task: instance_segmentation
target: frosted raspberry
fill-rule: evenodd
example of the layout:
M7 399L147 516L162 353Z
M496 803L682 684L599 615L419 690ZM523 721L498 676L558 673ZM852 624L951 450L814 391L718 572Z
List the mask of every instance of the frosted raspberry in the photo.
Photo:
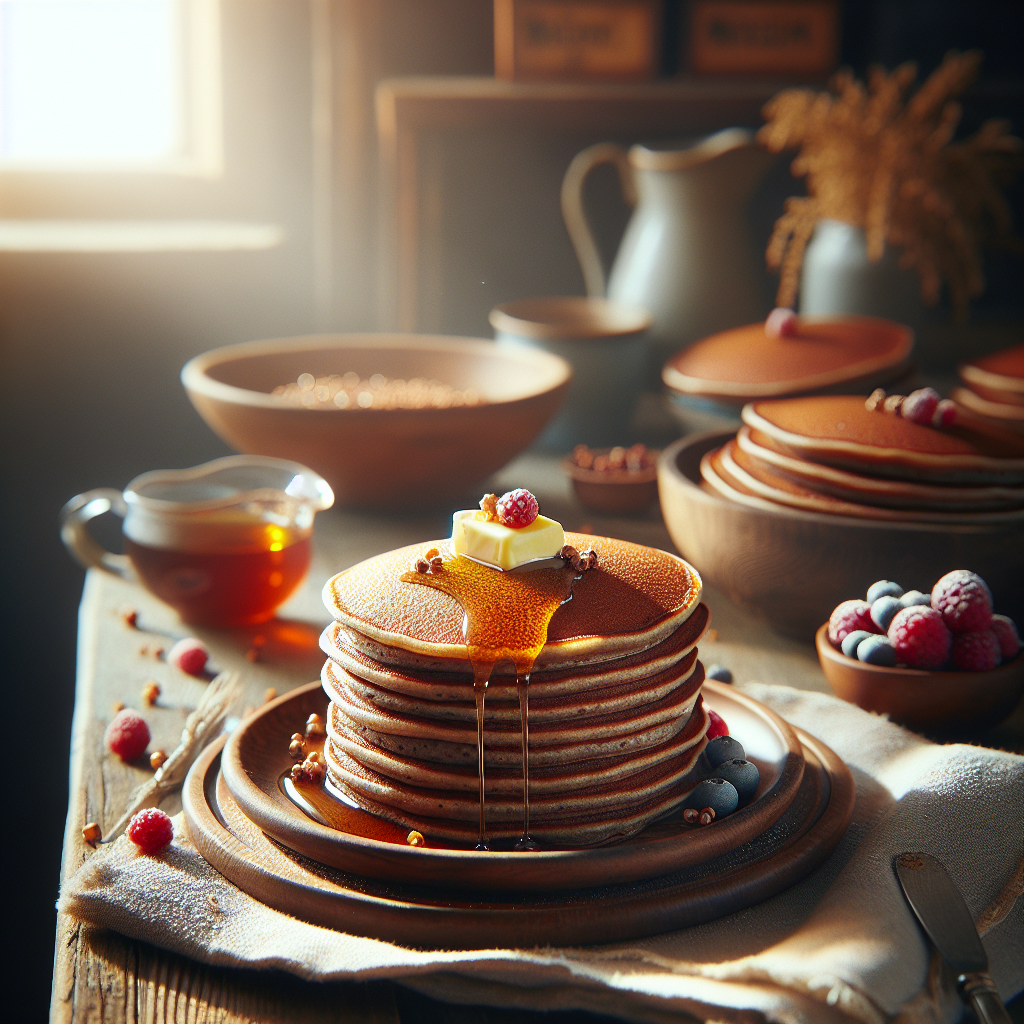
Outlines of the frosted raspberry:
M194 638L183 638L175 643L167 654L167 660L184 672L191 675L198 676L202 674L209 656L206 648L200 641Z
M887 637L896 653L896 660L915 669L938 669L948 661L952 637L940 614L935 609L922 606L912 606L899 611L890 624Z
M496 504L496 511L499 522L506 526L517 529L526 527L536 520L539 512L539 506L537 500L532 493L522 488L518 488L503 494Z
M986 583L975 573L965 570L955 570L943 576L934 586L931 593L931 606L940 613L947 627L955 633L981 629L989 625L992 614L992 595Z
M1001 656L999 639L991 628L986 627L981 629L964 632L954 636L952 646L952 661L957 668L967 671L988 671L1000 664Z
M729 735L729 729L723 718L713 710L706 708L709 719L709 723L706 736L709 741L717 737Z
M958 407L953 400L947 398L941 400L937 405L934 411L931 424L935 427L949 426L953 424L957 421L959 413Z
M1002 658L1005 662L1017 656L1021 646L1021 641L1015 623L1008 616L998 615L993 615L990 626L999 641Z
M833 646L839 648L847 635L856 630L863 630L873 633L878 633L879 629L871 617L871 606L866 601L856 599L843 602L834 609L830 617L828 629L828 637Z
M791 308L777 307L770 312L765 323L765 334L772 338L791 337L797 333L799 321L796 313Z
M934 389L927 387L912 392L903 402L900 409L900 415L904 418L923 425L930 425L934 414L940 401L940 396Z
M135 712L128 709L123 709L117 713L108 726L105 735L105 740L110 750L125 762L134 761L142 755L150 740L150 731L144 719Z
M173 827L170 817L164 812L156 808L147 808L136 813L130 820L126 833L131 841L137 845L143 853L150 854L156 853L168 845L173 837Z

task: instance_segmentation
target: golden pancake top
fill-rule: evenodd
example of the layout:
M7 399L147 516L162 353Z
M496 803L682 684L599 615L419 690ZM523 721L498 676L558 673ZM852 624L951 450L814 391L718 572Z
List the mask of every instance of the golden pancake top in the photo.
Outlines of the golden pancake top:
M848 455L873 459L890 454L908 454L954 460L1006 460L1015 464L1024 459L1024 445L1011 438L959 426L940 430L877 410L868 410L862 396L816 396L812 397L756 401L744 407L742 417L745 423L782 443L825 453L842 451Z
M580 549L591 547L597 552L598 566L585 572L573 585L572 599L558 608L550 622L545 660L571 660L598 652L604 655L652 645L678 627L699 604L702 585L698 573L683 560L666 552L614 539L567 533L566 542ZM422 542L376 556L335 575L324 587L323 596L327 608L338 621L383 643L438 657L468 659L463 630L464 611L453 597L431 587L402 582L402 576L430 545L447 550L449 541Z
M887 320L867 317L843 317L824 319L799 318L794 336L778 337L767 335L764 322L742 326L710 336L683 350L667 363L662 377L669 386L686 393L728 395L748 397L791 394L852 380L897 364L909 357L914 335L908 328Z

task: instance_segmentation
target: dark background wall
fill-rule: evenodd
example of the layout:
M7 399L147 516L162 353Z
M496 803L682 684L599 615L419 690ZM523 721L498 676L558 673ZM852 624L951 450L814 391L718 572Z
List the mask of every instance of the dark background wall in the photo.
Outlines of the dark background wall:
M292 0L224 0L225 68L233 85L224 99L229 163L252 171L233 215L283 224L288 238L280 248L255 253L106 255L0 253L0 375L5 501L2 669L9 749L19 765L9 776L15 800L6 810L5 873L10 892L6 918L19 955L4 1007L11 1020L44 1020L49 997L54 916L67 790L68 737L74 696L75 620L83 575L64 552L57 537L57 514L65 499L92 486L122 486L144 469L196 464L226 452L190 408L177 379L187 358L213 346L254 338L306 333L324 325L341 331L372 328L376 319L373 292L376 241L373 88L381 77L403 74L489 74L492 67L490 4L486 1L338 0L330 10L336 86L346 95L339 103L338 200L334 210L333 301L325 311L314 296L315 241L310 69L315 40L310 6ZM927 74L950 48L980 47L987 52L982 78L965 103L965 130L989 115L1011 116L1020 135L1024 88L1019 45L1024 4L994 1L877 0L843 5L843 58L856 69L916 59ZM979 319L1021 318L1020 263L997 256L989 261L990 291L974 308ZM765 237L784 197L796 189L782 165L751 213L754 231ZM556 252L560 290L583 290L566 238ZM542 141L522 158L562 171L568 154ZM4 185L0 217L41 216L24 195L14 196ZM617 230L611 184L598 184L594 201L609 206L610 236ZM669 24L681 24L682 7L668 4ZM522 257L513 247L501 256L510 263ZM1013 193L1021 230L1019 185ZM488 272L502 278L501 259Z

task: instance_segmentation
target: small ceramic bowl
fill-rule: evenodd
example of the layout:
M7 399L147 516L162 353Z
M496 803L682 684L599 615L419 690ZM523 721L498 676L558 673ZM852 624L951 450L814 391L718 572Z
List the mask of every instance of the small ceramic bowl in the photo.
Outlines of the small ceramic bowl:
M182 370L182 381L194 406L214 432L239 451L288 459L310 466L330 482L339 504L375 508L399 506L410 500L442 504L459 496L524 450L555 414L565 396L573 372L567 361L546 352L528 349L501 349L489 340L401 334L311 336L250 342L212 350L191 360ZM298 374L344 374L351 370L365 379L376 373L392 379L431 378L457 389L474 389L486 400L484 404L444 408L306 408L290 405L271 394L276 386L296 380Z
M837 696L866 710L888 715L893 721L913 729L939 732L948 730L963 731L994 725L1001 721L1014 709L1024 692L1024 650L1013 660L987 672L932 671L871 665L846 656L828 641L826 623L818 629L815 639L820 662L830 687Z
M562 465L571 480L576 494L581 503L591 510L609 515L627 515L643 511L658 499L658 476L657 459L660 453L652 449L649 453L653 463L645 469L633 471L623 470L610 470L600 471L582 468L574 463L571 456L564 459ZM595 449L594 455L608 454L611 449Z

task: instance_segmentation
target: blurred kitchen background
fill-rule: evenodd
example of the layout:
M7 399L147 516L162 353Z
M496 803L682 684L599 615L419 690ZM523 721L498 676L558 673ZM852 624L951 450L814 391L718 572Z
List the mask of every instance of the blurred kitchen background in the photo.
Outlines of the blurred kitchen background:
M824 84L831 69L917 61L925 77L951 48L984 50L981 77L964 98L963 135L993 116L1009 118L1015 135L1024 133L1023 6L1015 0L801 0L835 26L835 45L805 67L714 69L694 36L701 0L652 2L658 41L635 81L524 82L495 77L495 13L508 5L479 0L0 0L0 331L6 520L4 686L13 807L6 814L8 918L25 961L13 983L25 997L23 1020L42 1019L48 1001L74 681L76 614L83 575L59 543L56 514L69 497L94 486L122 486L144 469L195 465L227 452L190 406L177 377L185 360L215 346L251 339L321 332L396 329L490 337L487 313L495 304L526 296L584 294L583 278L561 218L558 188L573 154L594 142L679 142L732 126L759 127L763 102L788 84ZM1007 344L1005 327L1024 315L1019 260L994 253L986 265L988 291L971 306L975 343ZM744 211L759 255L787 196L802 192L784 155L777 158ZM607 166L594 172L585 192L607 257L613 254L627 217L614 171ZM940 371L966 355L947 309L939 308L922 329L917 355ZM778 277L763 273L763 312L772 307ZM1007 192L1021 230L1021 185Z

